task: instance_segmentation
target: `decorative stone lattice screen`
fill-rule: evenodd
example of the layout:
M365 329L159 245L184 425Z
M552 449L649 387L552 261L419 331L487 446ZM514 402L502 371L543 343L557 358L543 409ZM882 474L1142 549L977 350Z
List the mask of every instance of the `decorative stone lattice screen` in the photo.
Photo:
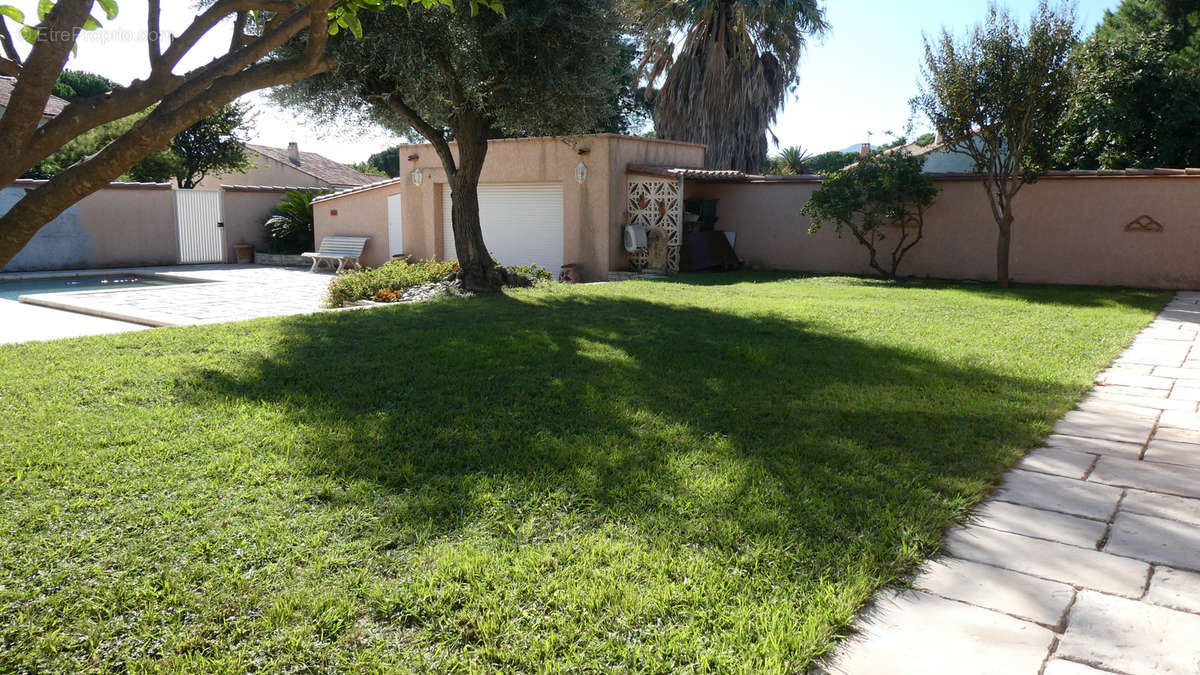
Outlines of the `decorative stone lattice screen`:
M660 229L666 234L668 242L667 272L678 272L682 240L683 180L656 177L630 176L628 180L628 211L630 223L644 225L651 230ZM640 267L645 267L649 261L647 250L643 249L631 255L632 260Z

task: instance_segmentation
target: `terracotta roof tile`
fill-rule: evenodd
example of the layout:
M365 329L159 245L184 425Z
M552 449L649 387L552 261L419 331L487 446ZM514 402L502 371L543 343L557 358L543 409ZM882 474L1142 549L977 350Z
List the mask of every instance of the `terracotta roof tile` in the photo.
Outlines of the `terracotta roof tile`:
M7 107L16 84L16 79L8 76L0 76L0 107ZM61 113L69 103L67 100L51 95L47 101L43 111L43 115L54 117Z
M300 164L294 164L289 160L288 150L253 144L246 144L248 148L278 162L296 169L332 185L345 185L356 186L369 184L378 181L380 177L362 173L350 167L315 153L307 152L300 152Z

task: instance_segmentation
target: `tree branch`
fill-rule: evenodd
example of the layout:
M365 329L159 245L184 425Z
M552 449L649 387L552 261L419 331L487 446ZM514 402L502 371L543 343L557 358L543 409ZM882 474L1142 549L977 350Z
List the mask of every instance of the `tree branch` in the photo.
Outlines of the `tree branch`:
M162 56L160 31L161 15L160 0L148 0L147 39L150 63L153 64Z
M428 122L398 96L391 94L384 97L384 102L395 112L402 116L406 121L432 144L448 174L452 175L458 171L457 165L443 131Z
M36 129L42 118L46 103L73 47L77 31L88 17L93 0L59 0L47 15L39 33L39 38L21 68L20 76L15 85L8 105L0 121L0 155L7 163L21 156L18 151Z

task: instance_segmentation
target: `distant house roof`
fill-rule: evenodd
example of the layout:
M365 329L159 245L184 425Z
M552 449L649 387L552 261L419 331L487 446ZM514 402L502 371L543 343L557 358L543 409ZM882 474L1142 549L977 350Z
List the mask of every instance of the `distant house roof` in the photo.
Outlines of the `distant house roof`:
M16 79L8 76L0 76L0 107L7 108L13 91L16 85ZM51 95L46 103L43 113L44 116L54 117L61 113L69 103L67 100Z
M331 185L338 186L357 186L377 182L382 178L359 172L350 167L312 152L299 152L300 163L291 162L288 149L284 149L252 144L247 144L248 148L278 162L296 169Z

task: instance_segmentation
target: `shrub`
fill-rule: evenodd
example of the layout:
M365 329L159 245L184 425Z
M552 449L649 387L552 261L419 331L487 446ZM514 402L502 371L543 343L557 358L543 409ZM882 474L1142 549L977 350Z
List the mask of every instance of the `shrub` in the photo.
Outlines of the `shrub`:
M521 266L507 266L510 272L531 278L535 281L549 281L554 279L551 273L542 267L536 264L532 264Z
M330 284L328 294L329 305L336 307L363 299L388 296L383 291L394 294L407 288L441 280L459 269L457 261L420 261L411 263L406 261L391 261L379 267L345 271L337 275Z
M267 241L271 253L296 254L315 250L314 231L314 221L312 200L316 195L315 191L302 190L288 191L280 204L274 208L273 214L264 224Z

